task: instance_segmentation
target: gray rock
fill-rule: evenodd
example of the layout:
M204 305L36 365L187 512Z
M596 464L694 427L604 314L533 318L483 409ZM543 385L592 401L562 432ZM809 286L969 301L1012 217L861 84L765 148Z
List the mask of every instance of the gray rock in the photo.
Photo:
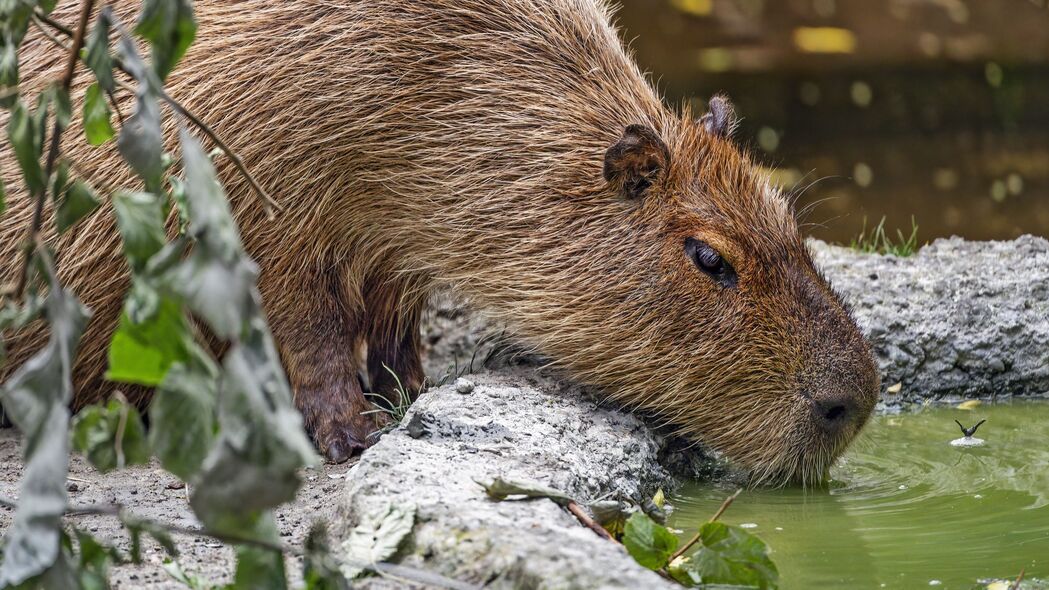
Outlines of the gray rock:
M471 381L467 379L461 377L455 380L454 387L455 391L461 394L467 394L472 393L476 385Z
M472 377L477 381L472 395L460 395L449 385L421 394L405 419L409 425L417 414L427 416L427 436L416 439L402 426L385 435L347 476L348 488L335 521L337 538L345 538L362 516L389 503L416 506L416 523L410 539L403 544L395 561L489 588L673 588L677 587L635 563L620 546L600 538L550 500L490 501L477 481L496 477L537 482L562 491L583 503L605 498L641 501L671 482L667 472L658 465L658 438L636 418L625 412L603 408L574 388L542 377L495 374Z
M858 323L870 339L878 357L884 389L902 382L901 398L910 401L926 398L1029 395L1049 393L1049 240L1026 235L1014 241L969 242L959 238L939 239L907 258L863 253L814 241L809 242L816 259L836 289L843 293L854 309Z

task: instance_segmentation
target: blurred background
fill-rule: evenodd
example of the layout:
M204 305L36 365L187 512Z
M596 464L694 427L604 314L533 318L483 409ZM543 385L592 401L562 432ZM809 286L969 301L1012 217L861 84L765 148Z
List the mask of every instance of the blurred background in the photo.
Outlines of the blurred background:
M921 243L942 236L959 235L973 239L1007 239L1026 233L1049 235L1049 0L622 0L618 18L642 67L650 72L669 102L694 100L699 113L711 93L727 91L742 119L735 137L775 172L775 178L785 189L804 190L798 208L821 200L806 218L808 234L846 244L860 232L866 218L868 229L885 217L885 228L894 235L898 227L909 235L913 216Z

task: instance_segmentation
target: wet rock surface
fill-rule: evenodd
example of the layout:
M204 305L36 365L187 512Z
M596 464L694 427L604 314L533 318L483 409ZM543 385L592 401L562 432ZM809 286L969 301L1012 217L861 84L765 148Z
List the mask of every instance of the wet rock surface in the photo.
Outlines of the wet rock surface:
M814 241L810 242L815 258L833 284L851 304L860 327L868 335L877 356L885 390L901 382L899 395L886 394L887 400L918 401L931 398L988 397L1015 395L1040 395L1049 392L1049 240L1026 235L1013 241L972 242L956 238L936 240L908 258L867 254Z

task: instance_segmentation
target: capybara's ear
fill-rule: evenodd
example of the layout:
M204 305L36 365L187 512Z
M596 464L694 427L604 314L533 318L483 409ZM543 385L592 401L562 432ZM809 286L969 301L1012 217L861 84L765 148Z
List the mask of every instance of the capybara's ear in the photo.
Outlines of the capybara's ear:
M716 94L710 100L708 106L708 112L702 116L700 120L707 132L719 137L726 138L730 136L736 127L737 121L733 107L727 96L720 94Z
M670 154L668 148L655 131L649 127L634 123L626 128L620 140L608 149L605 155L603 172L605 180L615 185L622 196L628 199L637 199L643 196L646 191L658 178L661 173L670 166Z

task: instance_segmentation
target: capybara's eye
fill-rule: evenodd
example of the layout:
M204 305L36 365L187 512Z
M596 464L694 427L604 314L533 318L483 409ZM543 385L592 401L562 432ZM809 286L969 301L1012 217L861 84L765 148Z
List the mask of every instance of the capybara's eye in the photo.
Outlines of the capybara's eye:
M686 254L693 262L698 269L702 271L724 287L735 287L737 280L736 273L730 264L711 246L705 242L692 238L687 238L684 245Z

